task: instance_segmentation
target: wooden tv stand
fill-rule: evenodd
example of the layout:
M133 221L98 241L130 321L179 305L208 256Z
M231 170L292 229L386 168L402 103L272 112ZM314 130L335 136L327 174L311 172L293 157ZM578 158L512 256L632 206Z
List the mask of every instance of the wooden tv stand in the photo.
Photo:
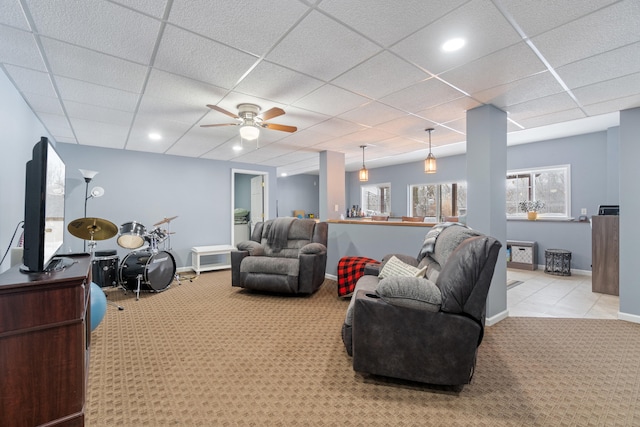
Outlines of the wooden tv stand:
M0 426L84 426L84 410L90 351L90 303L91 264L88 253L72 257L73 265L61 271L50 273L21 273L17 266L0 275Z

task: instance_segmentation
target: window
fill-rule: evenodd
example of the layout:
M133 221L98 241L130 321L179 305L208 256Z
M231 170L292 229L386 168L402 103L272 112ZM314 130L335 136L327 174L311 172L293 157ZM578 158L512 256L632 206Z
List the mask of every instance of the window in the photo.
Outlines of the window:
M538 211L539 217L548 218L568 218L570 214L570 165L565 165L525 170L508 171L506 185L506 211L509 218L525 217L526 213L521 211L518 206L521 201L540 201L544 203L545 207Z
M386 183L382 184L361 186L361 206L365 216L378 215L390 215L391 208L390 207L390 183Z
M446 217L466 215L466 211L467 189L466 182L459 183L433 184L423 184L413 185L409 187L410 194L409 201L410 203L409 216L423 216L427 222L439 222Z

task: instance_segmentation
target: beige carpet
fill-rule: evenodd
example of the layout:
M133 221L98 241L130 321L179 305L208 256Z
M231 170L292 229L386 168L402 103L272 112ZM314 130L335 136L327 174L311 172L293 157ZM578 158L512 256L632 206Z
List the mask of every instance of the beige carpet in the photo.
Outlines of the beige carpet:
M301 298L254 294L230 286L230 271L204 273L194 281L174 284L164 292L142 294L140 301L116 288L106 289L109 299L126 307L123 312L110 305L103 321L92 334L91 359L86 415L87 426L310 426L352 425L357 426L640 426L640 325L614 320L509 318L488 329L480 350L475 378L460 392L355 374L340 340L340 329L348 302L336 296L336 282L327 280L316 295Z

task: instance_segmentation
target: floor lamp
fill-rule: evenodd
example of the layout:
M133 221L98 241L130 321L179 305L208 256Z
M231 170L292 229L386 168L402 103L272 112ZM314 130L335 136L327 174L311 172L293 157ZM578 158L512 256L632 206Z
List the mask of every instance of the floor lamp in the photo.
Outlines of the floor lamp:
M88 185L92 180L98 173L97 171L86 170L84 169L79 169L84 179L85 183L85 188L84 211L84 218L88 217L87 216L87 202L90 198L94 198L101 197L104 193L104 189L101 187L94 187L89 195L88 189ZM86 251L86 241L83 242L83 251L87 252Z

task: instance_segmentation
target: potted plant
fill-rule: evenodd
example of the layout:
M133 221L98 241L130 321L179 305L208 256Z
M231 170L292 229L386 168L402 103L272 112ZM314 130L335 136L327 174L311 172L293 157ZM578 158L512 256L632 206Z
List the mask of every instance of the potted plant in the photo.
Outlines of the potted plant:
M536 220L538 211L545 207L545 202L538 200L533 201L523 201L519 202L519 207L521 211L526 212L529 220Z

